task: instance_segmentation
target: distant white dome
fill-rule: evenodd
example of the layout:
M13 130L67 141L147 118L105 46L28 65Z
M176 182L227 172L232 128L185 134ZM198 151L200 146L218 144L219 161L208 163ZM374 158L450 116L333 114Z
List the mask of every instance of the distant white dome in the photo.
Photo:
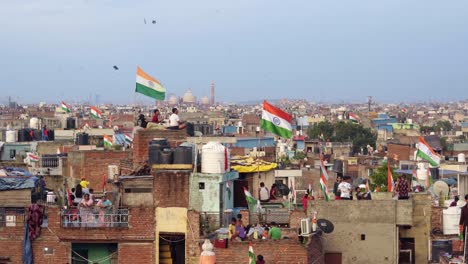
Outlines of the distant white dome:
M206 96L205 96L201 98L200 103L203 105L209 105L210 101L208 97Z
M178 101L178 97L175 95L170 95L168 101L169 104L172 105L177 105Z
M183 102L186 103L195 103L196 99L191 90L190 88L183 96Z

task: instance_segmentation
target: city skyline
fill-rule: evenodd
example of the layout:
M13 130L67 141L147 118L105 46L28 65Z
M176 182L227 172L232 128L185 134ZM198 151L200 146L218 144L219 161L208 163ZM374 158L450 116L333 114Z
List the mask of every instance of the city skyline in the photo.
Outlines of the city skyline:
M173 3L146 1L127 3L123 1L107 1L103 2L50 0L42 1L4 2L0 11L0 23L9 26L0 28L1 39L0 48L4 53L0 65L0 86L3 94L0 101L5 102L8 96L21 103L85 99L91 94L99 94L101 102L133 103L136 65L140 66L163 83L169 93L181 95L190 88L198 98L210 95L210 84L213 79L216 84L216 102L244 102L252 99L301 98L316 102L347 102L364 103L369 94L378 102L458 101L468 98L466 90L468 59L464 45L468 39L467 18L468 4L462 1L455 1L448 4L434 1L393 2L353 1L339 2L319 1L314 2L296 1L288 3L267 1L224 3L213 1Z

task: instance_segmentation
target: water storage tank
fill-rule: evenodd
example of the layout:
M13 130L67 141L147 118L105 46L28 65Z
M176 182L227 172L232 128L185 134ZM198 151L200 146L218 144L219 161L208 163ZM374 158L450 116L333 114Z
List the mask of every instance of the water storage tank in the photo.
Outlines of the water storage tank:
M193 159L192 156L192 148L190 147L178 146L174 151L174 164L192 164Z
M89 135L86 133L80 133L77 137L77 141L78 145L89 145Z
M171 149L167 149L167 148L162 151L160 151L160 164L173 164L173 150Z
M33 117L30 119L29 126L32 129L38 129L40 128L39 119L37 117Z
M463 163L467 162L466 161L466 158L464 153L459 153L458 156L458 162Z
M17 132L14 130L7 130L6 132L5 141L9 143L12 143L17 141Z
M48 130L48 141L54 141L55 139L55 135L54 130Z
M75 118L71 117L68 117L66 120L66 129L71 130L76 128L76 122Z
M459 232L459 223L461 212L461 208L454 206L456 207L450 207L447 209L443 210L443 231L444 235L457 235Z
M28 129L21 129L19 130L18 131L18 138L17 136L18 142L26 142L31 141L31 136L29 132L31 131Z
M226 170L225 166L226 160L226 154L225 147L221 144L217 142L210 142L202 147L202 173L224 173Z
M148 150L148 159L150 164L161 164L161 153L165 148L169 148L169 145L167 139L163 138L155 138L149 143Z

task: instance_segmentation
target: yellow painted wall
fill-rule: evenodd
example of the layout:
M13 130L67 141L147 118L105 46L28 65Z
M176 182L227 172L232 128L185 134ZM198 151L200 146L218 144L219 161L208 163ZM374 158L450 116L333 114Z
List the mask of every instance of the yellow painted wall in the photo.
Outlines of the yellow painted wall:
M158 207L155 213L156 221L155 234L156 232L155 245L155 263L158 264L159 262L159 233L177 233L186 234L187 228L187 208L175 207L162 208Z

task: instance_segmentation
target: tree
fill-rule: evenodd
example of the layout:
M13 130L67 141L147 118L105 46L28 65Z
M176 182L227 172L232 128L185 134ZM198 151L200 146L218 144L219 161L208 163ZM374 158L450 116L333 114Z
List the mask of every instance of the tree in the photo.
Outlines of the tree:
M372 132L370 128L364 128L362 125L353 123L340 121L334 125L334 134L333 141L343 142L348 141L352 142L353 146L353 152L358 153L362 147L364 149L364 153L367 153L367 144L375 148L377 136Z
M308 129L308 134L310 138L317 139L321 137L323 134L323 140L325 139L329 139L333 136L334 126L328 121L323 121L313 126Z
M378 185L380 193L381 192L386 192L388 188L388 177L387 162L383 162L382 165L373 171L372 175L370 175L372 182L370 186L373 191ZM393 181L395 182L397 178L393 167L390 167L392 174Z

